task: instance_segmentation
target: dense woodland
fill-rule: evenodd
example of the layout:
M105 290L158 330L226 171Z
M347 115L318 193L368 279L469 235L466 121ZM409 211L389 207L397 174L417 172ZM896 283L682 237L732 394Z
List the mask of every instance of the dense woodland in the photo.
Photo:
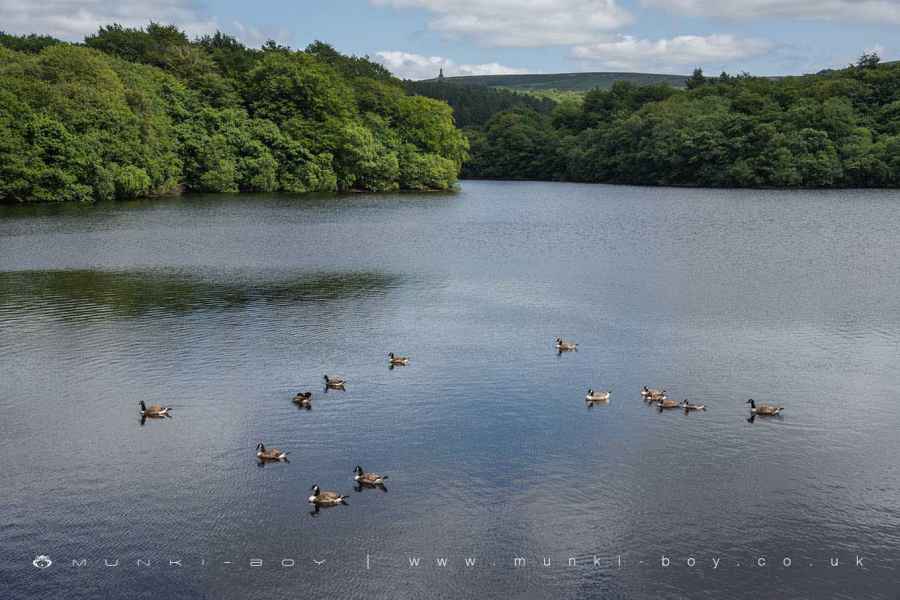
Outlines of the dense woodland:
M320 41L299 52L270 42L254 50L221 33L190 41L177 27L152 24L141 30L108 25L76 45L43 36L0 35L0 202L61 201L87 202L148 196L176 191L366 191L450 189L461 169L465 177L698 186L775 187L900 186L900 63L880 64L877 56L867 55L846 69L778 79L723 75L707 78L698 68L682 90L666 84L643 85L622 82L559 102L509 91L442 81L402 82L366 57L344 56Z
M900 186L900 63L880 64L876 55L864 55L855 66L801 77L759 78L746 75L707 78L697 69L684 91L665 85L636 85L621 81L608 90L592 90L579 101L563 101L548 113L521 106L497 113L483 126L466 129L470 142L470 158L463 168L463 177L558 180L639 184L753 187L839 187Z
M433 79L421 81L404 81L407 92L442 100L448 103L454 112L455 122L458 127L483 127L495 114L517 108L530 109L542 114L550 114L558 104L549 98L481 85L470 85L453 83L449 80L439 80Z
M452 188L467 152L467 140L454 125L451 108L445 102L407 94L402 83L381 66L364 58L343 56L326 44L316 42L300 52L270 42L256 51L221 33L191 41L176 27L152 24L145 29L106 26L80 44L68 44L43 36L0 35L0 201L94 201L148 196L180 190L222 192L253 191L284 191L289 192Z

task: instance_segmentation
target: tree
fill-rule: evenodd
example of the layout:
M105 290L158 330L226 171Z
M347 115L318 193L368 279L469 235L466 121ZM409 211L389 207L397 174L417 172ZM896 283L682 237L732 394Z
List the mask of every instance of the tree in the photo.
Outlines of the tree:
M20 52L33 53L37 53L49 46L65 43L60 40L54 38L50 36L33 34L18 36L0 31L0 46L2 46Z
M227 192L252 191L394 190L399 187L448 189L454 185L467 149L465 137L453 124L452 110L443 102L407 95L400 81L364 57L345 56L321 42L301 52L273 43L253 51L221 32L192 41L175 26L150 23L145 29L110 25L87 37L84 46L54 43L35 37L0 36L0 201L92 201L146 196L179 190Z
M707 83L706 77L704 75L702 69L698 67L694 69L692 75L685 83L687 89L695 89L704 85Z
M857 59L856 67L860 69L865 69L872 68L878 65L880 61L880 56L874 51L862 54L858 60Z
M313 121L323 121L330 116L348 118L354 111L352 89L330 67L311 56L301 53L285 53L278 51L265 52L249 74L245 92L245 99L253 115L281 123L298 116Z
M607 90L594 89L584 95L581 104L559 105L549 121L537 113L504 111L495 115L485 126L467 131L471 156L462 173L467 176L522 178L527 177L648 184L814 187L896 185L898 160L890 153L898 147L895 139L900 131L900 64L881 65L871 56L858 67L806 76L773 79L723 73L717 78L707 79L698 68L685 91L665 86L639 86L619 81Z

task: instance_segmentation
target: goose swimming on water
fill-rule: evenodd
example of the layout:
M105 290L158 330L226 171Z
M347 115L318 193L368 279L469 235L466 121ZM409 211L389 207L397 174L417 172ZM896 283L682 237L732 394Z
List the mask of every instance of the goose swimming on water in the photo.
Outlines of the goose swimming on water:
M388 356L390 366L405 366L409 364L409 358L402 356L396 356L392 351Z
M577 344L573 342L563 340L558 336L555 341L555 347L558 352L577 351Z
M664 395L661 399L655 401L660 410L677 408L682 406L682 403L675 400L666 399Z
M365 472L361 466L357 465L354 471L354 480L360 484L371 486L379 486L383 485L388 476L370 472Z
M653 393L647 395L644 398L646 401L652 403L667 400L667 395L666 390L652 390Z
M312 393L308 391L306 392L300 392L296 394L292 401L300 407L311 408L311 401Z
M314 485L310 490L314 493L308 498L308 502L315 504L317 506L332 506L343 503L348 496L331 491L322 491L318 485Z
M276 448L267 449L261 440L256 447L257 452L256 453L257 458L262 461L275 461L286 460L288 453Z
M346 382L344 378L334 376L330 376L326 374L324 377L326 388L339 389L343 389Z
M158 404L153 404L148 407L142 399L139 403L141 416L145 418L157 418L168 417L171 407L164 407Z
M640 393L643 398L647 398L650 397L663 395L665 394L664 390L648 388L647 386L643 386Z
M589 389L585 397L585 401L593 403L596 402L605 402L609 401L610 397L610 391L599 392L595 392L593 389Z
M784 410L784 407L777 406L764 403L757 405L752 398L745 402L751 405L751 414L762 416L776 416L780 414L780 412Z

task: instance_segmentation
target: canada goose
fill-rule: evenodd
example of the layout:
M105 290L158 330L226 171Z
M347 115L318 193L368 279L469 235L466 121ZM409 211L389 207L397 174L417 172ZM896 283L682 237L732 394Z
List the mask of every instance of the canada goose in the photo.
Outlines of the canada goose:
M147 418L156 418L167 417L171 407L164 407L158 404L153 404L147 407L142 399L139 403L141 416Z
M671 400L664 397L660 399L655 401L660 410L664 409L668 409L677 408L682 406L682 404L675 400Z
M361 466L357 465L354 471L354 480L360 484L372 486L379 486L384 484L384 480L388 478L388 476L364 471Z
M312 394L311 392L298 392L292 401L301 407L310 407Z
M701 404L689 404L688 399L684 399L681 404L685 411L706 411L705 405Z
M784 410L784 407L780 407L768 404L759 404L758 406L752 398L745 401L751 405L751 413L755 415L766 416L776 416L780 414L780 412Z
M319 506L331 506L344 503L346 496L332 491L321 491L318 485L314 485L310 490L314 493L308 499L309 502Z
M338 377L330 377L326 374L324 377L326 388L340 389L344 388L345 384L345 379Z
M605 402L609 401L610 397L610 391L600 392L596 392L592 389L589 389L584 399L588 402Z
M645 396L645 400L651 403L666 400L667 398L666 390L653 390L654 393Z
M649 388L646 386L641 387L641 396L645 398L649 397L656 396L664 395L664 391L659 389L655 389Z
M276 448L266 449L265 445L261 442L259 442L256 447L257 452L256 454L257 458L263 461L270 460L275 461L282 460L286 460L288 453Z
M405 366L409 364L409 358L401 356L395 356L393 352L388 354L390 366Z
M577 350L577 343L565 341L558 337L556 339L555 346L558 352L574 351Z

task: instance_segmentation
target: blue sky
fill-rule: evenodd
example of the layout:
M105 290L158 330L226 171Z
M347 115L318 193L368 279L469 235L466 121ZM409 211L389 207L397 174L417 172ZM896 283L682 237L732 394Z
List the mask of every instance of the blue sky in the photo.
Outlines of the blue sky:
M865 51L877 50L883 59L900 59L900 0L329 0L270 0L251 2L244 0L0 0L0 29L14 33L45 33L76 41L102 24L115 22L138 27L152 20L178 25L193 35L221 29L256 47L269 38L299 49L317 38L330 43L343 52L370 55L404 78L432 77L442 64L447 74L483 74L513 72L630 71L689 73L697 65L709 73L746 71L760 75L793 74L846 65Z

